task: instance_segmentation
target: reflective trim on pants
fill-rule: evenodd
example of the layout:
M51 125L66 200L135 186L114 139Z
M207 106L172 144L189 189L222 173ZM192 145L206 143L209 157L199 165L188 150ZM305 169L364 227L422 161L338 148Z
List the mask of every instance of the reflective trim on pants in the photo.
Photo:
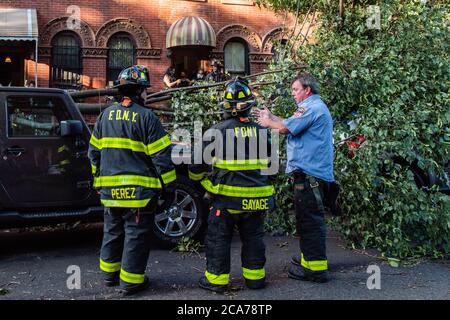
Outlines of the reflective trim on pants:
M265 278L265 270L264 268L260 269L250 270L252 269L242 268L244 278L248 279L249 280L260 280Z
M121 262L110 263L100 259L100 268L102 271L110 273L117 272L121 269Z
M302 253L301 260L301 266L312 271L323 271L328 269L328 261L326 260L310 261L306 261L304 258L303 254Z
M120 279L128 283L136 284L140 284L144 282L145 274L138 274L130 273L126 271L123 269L121 269L120 272Z
M205 271L205 276L210 283L217 285L227 285L229 282L229 274L224 274L218 275L212 274L207 271Z

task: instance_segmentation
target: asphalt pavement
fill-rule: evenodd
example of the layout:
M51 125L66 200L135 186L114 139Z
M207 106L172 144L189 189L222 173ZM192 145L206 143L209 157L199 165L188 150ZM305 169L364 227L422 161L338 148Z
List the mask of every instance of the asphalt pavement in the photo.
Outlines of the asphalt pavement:
M348 249L338 234L330 231L327 240L328 257L332 279L329 283L322 284L299 281L288 278L287 273L291 257L298 249L298 238L286 236L278 237L267 235L265 239L267 263L266 267L268 286L262 290L250 290L245 288L240 269L240 240L238 234L235 235L232 246L231 290L223 295L209 292L198 288L197 281L204 271L205 257L202 251L179 252L153 247L151 251L146 274L150 277L150 287L146 291L131 297L123 297L113 288L103 287L101 280L101 274L98 268L98 259L102 233L101 224L88 224L79 226L72 230L50 230L36 231L13 229L0 231L0 300L65 300L69 299L94 300L128 299L145 300L309 300L314 299L339 300L343 299L382 300L405 299L450 300L450 261L421 259L396 268L392 267L373 250L365 251ZM79 289L75 277L79 271L80 278Z

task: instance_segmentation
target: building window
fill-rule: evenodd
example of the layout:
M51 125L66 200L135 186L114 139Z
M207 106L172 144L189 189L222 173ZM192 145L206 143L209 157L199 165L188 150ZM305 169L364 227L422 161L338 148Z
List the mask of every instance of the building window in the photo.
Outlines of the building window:
M118 33L113 35L110 39L108 43L109 51L108 57L107 78L108 82L117 80L119 73L125 68L136 64L136 51L134 42L130 35L125 33Z
M72 32L61 32L52 39L52 58L50 71L51 87L63 88L64 89L81 89L82 85L82 68L80 38Z
M244 75L249 74L249 52L247 43L242 39L238 38L234 38L226 43L224 50L225 65L225 69L231 76Z

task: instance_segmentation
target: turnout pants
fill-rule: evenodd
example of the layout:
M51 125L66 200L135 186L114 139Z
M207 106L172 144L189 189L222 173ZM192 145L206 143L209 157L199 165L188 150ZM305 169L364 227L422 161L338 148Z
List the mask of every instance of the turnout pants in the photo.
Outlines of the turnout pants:
M326 235L325 212L323 204L325 198L324 197L328 192L330 184L324 181L307 175L303 173L296 172L293 177L294 187L294 204L296 216L296 222L297 232L300 239L300 262L301 266L309 271L323 271L328 269L328 263L326 253Z
M241 257L243 277L248 281L264 281L265 277L265 271L264 267L266 260L265 251L263 221L264 217L262 212L231 213L226 209L218 209L213 207L208 218L208 228L205 242L206 250L207 265L205 275L208 281L213 284L220 285L225 285L229 284L230 266L230 254L231 242L235 226L239 227L238 228L242 243L241 253Z
M149 214L140 214L139 209L129 208L105 208L104 219L104 233L100 256L100 268L105 274L105 279L111 280L120 275L121 286L129 286L143 283L149 254L150 238L153 220L153 215Z

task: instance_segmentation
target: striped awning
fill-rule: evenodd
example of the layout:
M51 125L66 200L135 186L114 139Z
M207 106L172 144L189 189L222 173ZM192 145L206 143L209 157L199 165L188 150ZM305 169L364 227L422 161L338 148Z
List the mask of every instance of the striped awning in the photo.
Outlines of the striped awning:
M36 9L26 9L6 8L2 8L0 11L0 40L13 40L32 41L38 39L38 29Z
M181 46L205 46L216 47L216 36L214 30L208 22L200 17L189 16L180 19L173 23L169 29L166 36L166 48L169 48Z

